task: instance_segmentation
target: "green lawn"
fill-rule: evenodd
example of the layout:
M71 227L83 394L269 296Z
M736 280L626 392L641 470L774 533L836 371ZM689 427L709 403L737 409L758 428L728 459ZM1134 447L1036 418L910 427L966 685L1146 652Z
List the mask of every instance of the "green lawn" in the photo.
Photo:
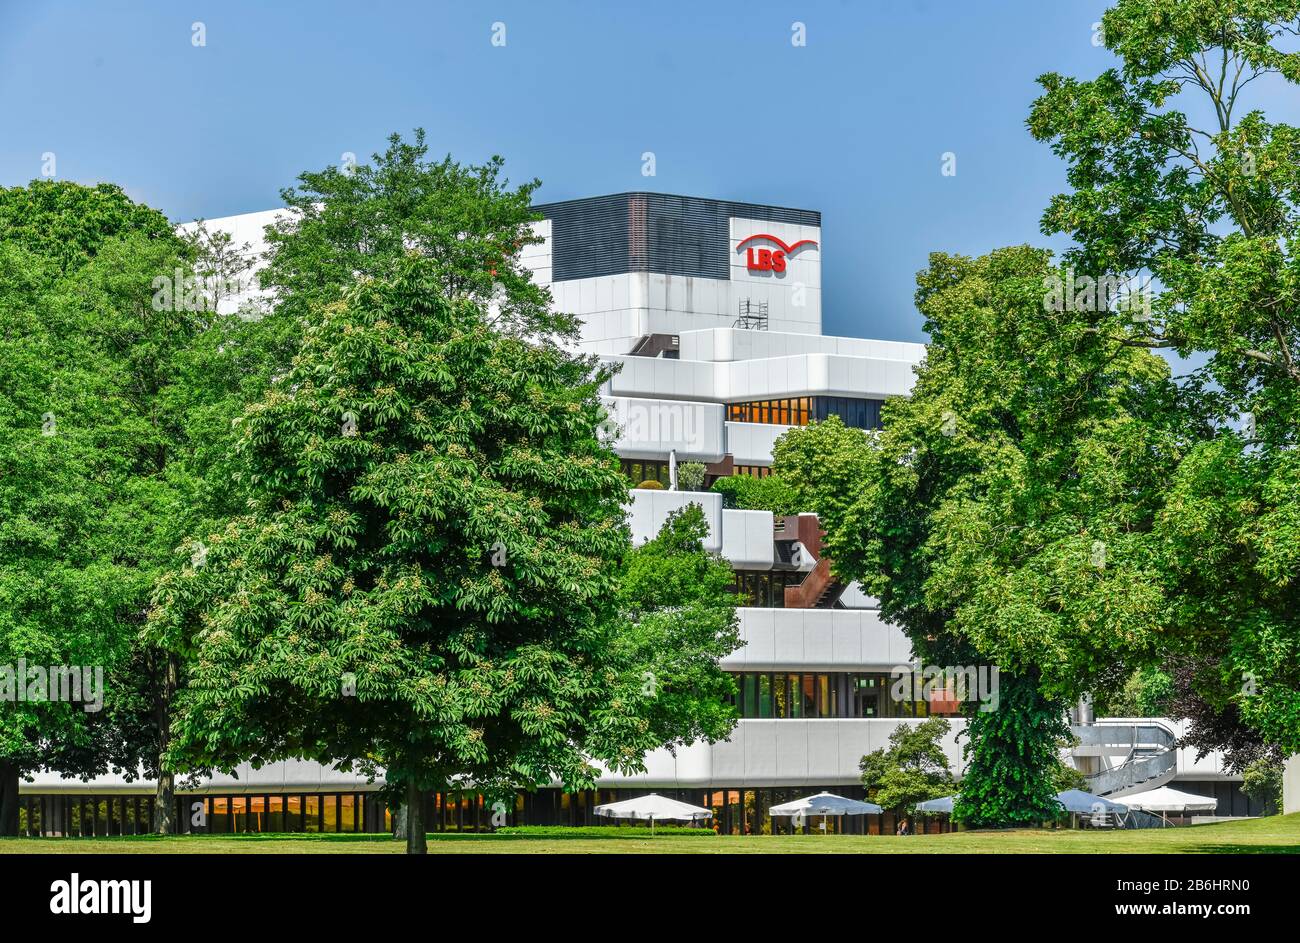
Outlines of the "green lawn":
M782 836L695 838L580 838L564 839L515 836L430 834L429 853L507 853L530 854L561 853L923 853L1212 853L1221 852L1300 853L1300 813L1253 820L1158 830L1107 832L1018 830L1002 832L976 831L927 836ZM402 844L383 835L309 835L190 836L162 839L147 836L93 839L0 839L0 853L185 853L208 854L256 853L395 854L403 850Z

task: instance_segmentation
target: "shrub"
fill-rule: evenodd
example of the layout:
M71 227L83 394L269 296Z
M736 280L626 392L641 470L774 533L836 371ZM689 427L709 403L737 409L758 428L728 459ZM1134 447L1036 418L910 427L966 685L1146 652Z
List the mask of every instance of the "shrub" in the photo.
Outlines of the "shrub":
M654 490L664 490L664 486L658 481L653 479L649 479L639 483L635 487L639 489Z
M698 491L703 489L707 468L702 462L682 462L677 465L677 483L680 490L689 491Z
M756 478L745 475L735 475L718 479L712 486L712 491L723 495L725 507L743 510L762 510L769 511L778 516L791 515L800 512L796 495L790 485L777 475L773 474L763 478Z

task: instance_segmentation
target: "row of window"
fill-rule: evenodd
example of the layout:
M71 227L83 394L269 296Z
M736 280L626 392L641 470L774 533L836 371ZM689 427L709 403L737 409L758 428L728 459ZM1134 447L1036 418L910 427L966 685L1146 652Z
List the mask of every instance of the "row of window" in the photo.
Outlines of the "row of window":
M727 421L804 426L813 421L823 421L833 415L838 416L848 427L866 429L879 429L881 400L845 397L814 396L727 404Z
M793 571L739 571L733 571L734 580L730 589L743 597L742 606L762 608L784 608L784 597L785 587L799 586L807 574Z
M228 834L251 832L289 832L312 833L381 831L387 827L388 812L380 798L372 793L212 796L178 796L174 813L177 831ZM123 796L36 795L20 797L20 834L66 836L104 836L142 834L152 831L153 796Z
M393 821L378 793L370 792L273 796L177 797L178 813L178 831L224 834L266 832L392 832ZM496 825L548 825L620 827L624 824L594 815L595 806L645 795L650 789L592 789L570 793L555 788L519 793L503 819L500 806L489 805L482 795L472 792L446 792L425 794L424 821L429 832L491 832ZM713 819L698 826L727 834L784 834L823 830L821 817L809 817L799 826L787 816L771 816L769 807L824 790L858 799L867 799L862 785L842 783L824 786L656 789L659 794L713 810ZM153 796L74 796L66 795L21 796L20 835L53 837L148 834ZM825 830L859 834L893 834L897 823L892 813L826 818ZM199 803L208 820L200 827L193 819L195 801ZM933 818L923 821L931 831L949 827Z
M806 719L815 718L898 718L957 715L959 711L955 701L899 699L891 692L896 680L886 673L816 673L746 672L736 674L738 692L731 700L742 718Z

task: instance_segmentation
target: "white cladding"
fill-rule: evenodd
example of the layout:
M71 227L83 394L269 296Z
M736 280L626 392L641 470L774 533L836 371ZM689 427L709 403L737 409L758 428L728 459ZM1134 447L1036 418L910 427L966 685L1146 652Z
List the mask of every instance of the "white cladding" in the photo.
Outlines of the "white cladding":
M722 660L723 665L730 671L758 671L784 669L795 671L853 671L860 670L886 671L913 664L911 642L900 629L883 621L878 611L842 609L784 609L745 608L738 610L743 647Z
M701 507L705 520L709 527L709 534L704 543L704 548L711 552L721 552L723 544L722 531L722 500L720 494L643 489L632 488L629 492L628 520L634 545L643 544L657 535L670 514L681 510L692 503Z
M645 272L633 272L553 282L550 220L533 223L533 231L546 242L525 247L520 260L538 283L549 286L556 308L581 318L581 347L588 352L610 355L626 354L644 334L732 328L736 323L743 302L766 307L769 331L802 335L820 335L822 319L820 227L736 218L729 219L729 279L718 279ZM784 259L784 271L753 271L748 268L749 249L783 252L782 245L796 247Z
M733 568L748 570L769 570L774 564L774 520L771 512L722 509L722 495L709 492L689 492L634 488L630 490L628 519L634 545L640 545L655 537L671 514L693 503L699 506L709 527L709 534L704 542L705 549L720 554Z
M889 746L889 736L899 725L916 726L921 720L892 718L888 719L741 719L728 740L714 744L699 742L671 751L658 749L647 756L645 774L623 775L606 771L598 778L602 787L720 787L861 784L859 765L864 755ZM941 742L954 773L964 769L961 745L956 738L966 725L962 719L953 718L950 731Z
M719 462L726 451L724 436L724 406L712 403L621 397L604 397L603 401L610 420L618 424L619 433L613 444L616 452L623 458L664 460L675 449L679 461Z
M744 361L711 362L631 356L611 356L602 359L622 366L607 384L611 395L671 399L690 399L720 402L739 402L798 396L839 396L880 399L909 394L914 381L914 362L817 353Z
M916 365L924 359L925 349L923 344L818 335L784 333L728 328L679 332L680 356L683 360L723 361L755 360L799 354L821 353L889 360L902 360Z
M771 465L774 442L792 427L786 425L734 422L725 422L725 437L728 453L732 455L736 465Z

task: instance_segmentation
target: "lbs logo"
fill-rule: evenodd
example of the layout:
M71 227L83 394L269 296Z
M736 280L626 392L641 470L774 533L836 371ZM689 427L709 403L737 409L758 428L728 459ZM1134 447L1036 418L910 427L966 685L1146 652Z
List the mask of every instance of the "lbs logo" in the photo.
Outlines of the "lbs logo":
M817 245L816 241L809 239L800 240L789 246L783 240L770 234L756 234L741 241L737 247L737 251L751 243L763 240L773 243L779 248L774 249L750 245L746 250L746 266L749 271L783 273L786 269L788 256L804 245Z

